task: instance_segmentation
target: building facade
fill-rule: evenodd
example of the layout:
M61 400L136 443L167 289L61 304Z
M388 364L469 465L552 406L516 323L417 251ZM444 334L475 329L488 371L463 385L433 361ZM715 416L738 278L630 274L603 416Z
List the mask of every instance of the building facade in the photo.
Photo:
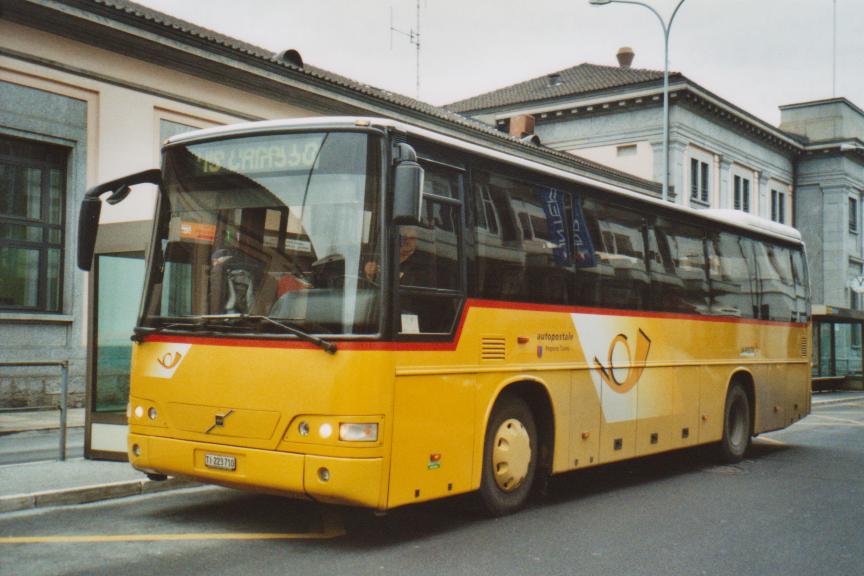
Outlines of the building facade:
M814 316L814 373L818 385L860 385L862 370L861 340L864 315L864 272L862 266L861 196L864 191L864 111L843 98L781 106L781 124L777 128L735 106L679 73L670 74L669 201L695 208L724 208L738 210L799 228L807 244ZM616 67L584 64L450 104L447 108L521 137L527 125L544 145L581 156L659 182L663 174L663 72L633 69L625 62Z

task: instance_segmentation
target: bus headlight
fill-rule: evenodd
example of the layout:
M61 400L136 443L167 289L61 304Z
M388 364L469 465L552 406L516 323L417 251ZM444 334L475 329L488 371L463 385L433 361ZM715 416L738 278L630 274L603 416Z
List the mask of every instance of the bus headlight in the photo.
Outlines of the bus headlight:
M339 434L340 441L355 442L373 442L378 440L378 423L340 423Z

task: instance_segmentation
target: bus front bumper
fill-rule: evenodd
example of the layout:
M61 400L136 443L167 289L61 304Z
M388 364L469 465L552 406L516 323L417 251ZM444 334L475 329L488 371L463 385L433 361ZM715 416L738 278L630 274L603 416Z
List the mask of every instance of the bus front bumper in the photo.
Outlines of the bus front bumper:
M130 433L128 437L128 453L132 466L147 473L157 473L190 478L203 482L262 492L275 492L295 498L309 498L321 502L377 508L382 508L385 502L382 493L383 462L381 458L342 458L264 450L164 438ZM233 466L234 470L214 468L213 463L221 465Z

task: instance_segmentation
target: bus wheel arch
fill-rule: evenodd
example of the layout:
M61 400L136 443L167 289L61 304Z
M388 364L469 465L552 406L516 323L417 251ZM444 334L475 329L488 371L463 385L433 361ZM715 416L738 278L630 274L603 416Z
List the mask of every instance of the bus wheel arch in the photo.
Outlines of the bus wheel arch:
M723 417L723 432L719 448L721 460L727 463L740 462L750 445L755 429L755 419L756 409L754 380L751 374L744 370L739 370L731 376L727 389Z
M755 380L752 374L748 370L740 369L732 374L727 387L727 395L729 389L733 384L737 383L743 387L748 397L750 412L750 431L751 435L756 435L756 413L757 415Z
M544 385L538 381L522 380L507 385L499 391L488 410L483 437L480 486L480 498L487 512L494 516L501 516L517 510L525 504L531 493L544 490L548 476L551 471L554 440L554 416L550 397ZM503 453L498 445L507 446L511 441L515 453L531 454L527 462L524 457L515 457L512 463L518 479L514 486L508 485L508 480L499 472L508 470L509 464L506 448Z

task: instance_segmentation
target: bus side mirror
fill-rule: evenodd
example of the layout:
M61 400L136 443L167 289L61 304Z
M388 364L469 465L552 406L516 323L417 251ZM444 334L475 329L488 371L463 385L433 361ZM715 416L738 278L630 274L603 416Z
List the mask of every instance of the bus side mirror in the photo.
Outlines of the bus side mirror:
M144 183L161 184L161 171L157 169L152 169L123 177L94 187L87 191L81 205L78 226L78 252L77 256L78 266L83 272L91 269L101 211L101 201L100 196L108 192L113 193L107 200L109 204L115 204L120 202L128 196L131 186Z
M396 146L397 162L394 168L394 186L393 223L399 225L420 225L423 195L424 177L424 170L417 161L415 151L407 144L401 143Z
M79 215L78 228L78 266L81 270L90 271L94 252L99 220L101 212L101 200L97 197L85 197L82 202Z

